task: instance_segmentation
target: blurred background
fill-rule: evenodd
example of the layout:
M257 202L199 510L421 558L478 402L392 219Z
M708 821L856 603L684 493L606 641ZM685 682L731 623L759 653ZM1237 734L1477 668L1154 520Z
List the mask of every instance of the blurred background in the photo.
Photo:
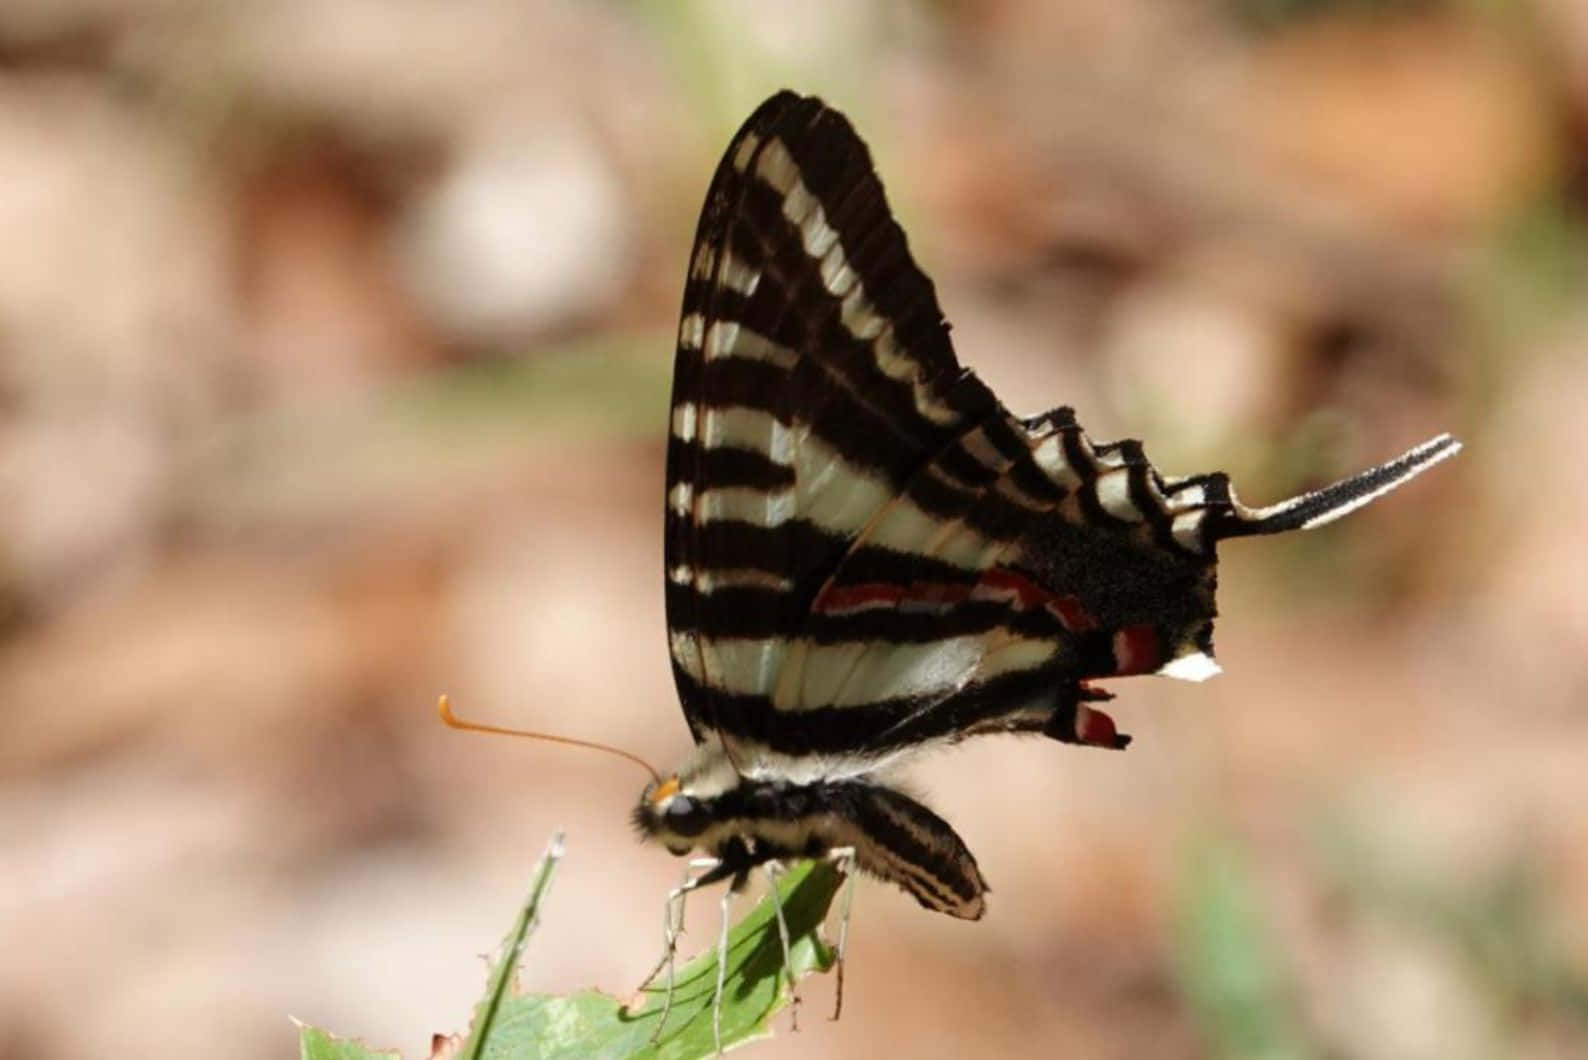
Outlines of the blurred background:
M1447 428L1469 448L1423 480L1326 531L1225 546L1215 682L1119 681L1115 715L1137 743L1123 756L1020 740L985 741L922 761L910 774L975 849L995 895L982 923L930 916L894 889L862 881L855 903L844 1021L824 1022L830 984L810 981L803 1032L753 1049L760 1056L1543 1058L1588 1056L1588 580L1584 560L1588 434L1588 8L1574 0L959 0L740 4L531 0L6 0L0 27L0 1057L294 1055L292 1016L416 1056L464 1022L549 832L566 826L570 847L521 977L526 989L631 991L657 955L661 901L680 865L633 840L626 818L644 777L620 759L447 732L432 711L443 689L468 716L619 743L668 768L689 745L669 676L660 596L663 444L674 320L697 210L722 146L758 100L781 85L822 94L860 127L954 327L960 355L1021 413L1070 402L1095 438L1142 437L1166 474L1228 469L1251 502L1271 501L1374 462ZM694 912L696 944L716 930L709 900Z

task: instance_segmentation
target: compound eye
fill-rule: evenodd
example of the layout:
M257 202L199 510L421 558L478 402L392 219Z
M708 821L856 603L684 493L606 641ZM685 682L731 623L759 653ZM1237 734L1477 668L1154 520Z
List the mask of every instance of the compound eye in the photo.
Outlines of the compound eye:
M702 833L710 822L709 815L704 805L692 797L680 794L670 798L664 810L664 824L667 829L677 835L691 838Z

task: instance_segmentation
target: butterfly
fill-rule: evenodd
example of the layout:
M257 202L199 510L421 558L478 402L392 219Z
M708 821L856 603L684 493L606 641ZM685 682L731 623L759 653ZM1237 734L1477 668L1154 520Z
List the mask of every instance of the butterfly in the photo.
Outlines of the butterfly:
M1066 406L1026 418L1013 413L957 358L932 283L913 260L865 146L844 116L817 99L783 91L763 102L731 140L709 186L688 266L674 367L665 500L665 596L673 678L695 749L675 772L647 785L632 816L640 834L678 855L703 854L702 872L674 894L726 879L737 890L757 866L842 853L858 870L900 887L928 909L969 920L984 915L988 886L968 845L942 817L885 779L889 768L925 749L995 732L1035 733L1066 743L1121 750L1130 742L1098 704L1111 698L1095 681L1152 672L1199 681L1218 672L1212 653L1217 543L1228 538L1308 529L1347 514L1455 453L1460 444L1444 434L1353 478L1263 509L1242 505L1222 472L1174 478L1159 473L1137 441L1093 442Z

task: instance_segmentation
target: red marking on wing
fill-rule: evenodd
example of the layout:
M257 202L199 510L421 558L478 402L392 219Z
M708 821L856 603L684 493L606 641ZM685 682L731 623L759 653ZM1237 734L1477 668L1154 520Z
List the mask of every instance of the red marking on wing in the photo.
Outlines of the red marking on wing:
M915 582L905 592L900 604L903 608L913 604L931 609L944 609L963 602L971 596L971 588L961 583L939 583Z
M1069 632L1085 632L1097 629L1098 623L1085 609L1078 599L1072 596L1054 597L1045 603L1046 609L1055 616Z
M1051 595L1029 579L1009 569L996 567L984 571L972 594L975 598L1006 600L1013 602L1022 610L1038 607Z
M1157 632L1152 625L1138 625L1125 628L1114 634L1112 643L1117 675L1130 675L1155 672L1161 666L1161 652Z
M1056 594L1021 574L1007 568L995 567L984 571L975 585L953 582L914 582L906 586L888 582L870 582L847 585L829 585L818 597L813 606L816 612L831 615L843 615L884 608L944 610L967 600L1002 603L1021 611L1045 609L1069 632L1086 632L1098 629L1098 623L1075 596Z
M829 585L822 591L812 606L816 612L831 614L843 614L883 607L897 607L905 592L905 587L893 583L879 582L868 582L849 585Z
M1043 607L1069 632L1085 632L1097 629L1097 623L1077 598L1070 595L1058 595L1019 573L1006 568L992 568L984 573L972 596L978 596L1012 600L1022 611Z
M1121 746L1119 733L1113 719L1106 713L1082 705L1077 708L1075 727L1077 741L1084 744L1114 749Z

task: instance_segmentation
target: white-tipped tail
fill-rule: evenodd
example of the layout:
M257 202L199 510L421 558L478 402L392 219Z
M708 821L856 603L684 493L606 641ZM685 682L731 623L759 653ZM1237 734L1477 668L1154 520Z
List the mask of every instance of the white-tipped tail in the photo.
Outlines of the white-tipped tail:
M1230 500L1236 521L1219 536L1236 536L1310 529L1333 521L1384 495L1459 451L1462 444L1448 434L1442 434L1409 450L1395 459L1342 481L1270 506L1255 509L1244 506L1231 494Z

